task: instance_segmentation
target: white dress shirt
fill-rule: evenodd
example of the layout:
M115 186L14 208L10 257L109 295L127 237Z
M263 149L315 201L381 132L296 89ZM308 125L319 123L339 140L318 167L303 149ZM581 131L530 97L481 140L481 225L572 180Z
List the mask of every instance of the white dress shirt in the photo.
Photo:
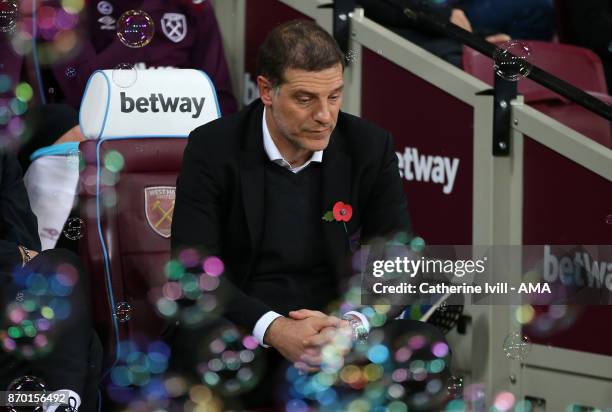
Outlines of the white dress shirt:
M323 151L315 151L309 160L302 165L294 168L291 165L282 155L275 144L270 134L266 120L266 108L264 107L262 122L263 137L264 149L270 161L288 169L293 173L297 173L305 169L311 162L322 162L323 155ZM256 323L252 334L263 347L270 347L264 343L264 336L271 323L281 315L273 311L267 311ZM351 311L347 314L353 314L360 318L364 326L369 329L369 323L366 317L360 313L355 311Z

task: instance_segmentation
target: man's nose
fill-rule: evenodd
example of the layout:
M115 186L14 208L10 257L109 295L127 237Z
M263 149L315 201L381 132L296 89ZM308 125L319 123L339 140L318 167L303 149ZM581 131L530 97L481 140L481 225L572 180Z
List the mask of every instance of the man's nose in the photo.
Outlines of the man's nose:
M323 100L324 101L320 101L314 109L313 117L316 122L327 125L331 123L332 117L331 110L330 112L331 107L327 101Z

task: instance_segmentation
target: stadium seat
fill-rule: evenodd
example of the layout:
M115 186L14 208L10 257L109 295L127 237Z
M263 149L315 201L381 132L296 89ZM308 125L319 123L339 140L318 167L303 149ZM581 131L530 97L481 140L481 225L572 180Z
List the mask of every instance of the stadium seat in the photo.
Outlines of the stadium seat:
M598 56L591 51L577 46L537 41L528 41L537 66L604 101L610 103L612 99L607 94L607 88L602 64ZM563 97L540 85L526 78L518 83L518 92L524 96L526 103L562 123L607 147L612 147L612 132L610 122L591 113ZM492 86L494 76L492 59L466 46L463 53L463 64L464 70Z
M110 81L110 73L103 71L94 73L90 79L81 105L80 122L84 134L89 140L79 144L85 166L80 177L80 214L84 222L85 234L80 241L80 253L90 274L94 322L105 350L104 372L113 365L119 355L119 342L127 340L149 342L161 336L166 322L156 312L148 296L151 289L166 282L165 267L169 259L171 225L176 182L189 132L198 126L219 117L219 108L212 83L201 72L192 70L139 71L137 84L124 90ZM152 94L165 99L188 97L202 103L197 117L194 106L192 112L164 110L159 107L157 112L130 111L131 101L140 101L140 109Z

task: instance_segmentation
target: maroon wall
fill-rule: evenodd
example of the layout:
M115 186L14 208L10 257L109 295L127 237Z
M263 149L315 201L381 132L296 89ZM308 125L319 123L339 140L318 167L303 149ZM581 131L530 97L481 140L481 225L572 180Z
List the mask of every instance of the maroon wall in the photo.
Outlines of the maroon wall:
M523 243L535 245L610 245L612 238L612 225L606 224L606 217L612 210L612 183L531 139L526 138L524 148L524 192L523 221ZM609 326L612 321L612 306L583 306L570 308L567 315L571 318L555 327L542 337L531 328L524 329L534 342L570 349L612 356L612 330ZM609 262L610 247L606 247L600 254L601 260Z
M396 65L376 53L364 49L362 58L362 117L372 121L390 131L395 139L396 152L404 154L406 147L417 149L419 156L437 156L460 160L452 191L444 193L445 184L433 183L431 175L429 182L417 180L413 162L410 168L414 179L409 182L403 170L405 188L415 233L424 238L428 244L472 244L473 110L470 106Z

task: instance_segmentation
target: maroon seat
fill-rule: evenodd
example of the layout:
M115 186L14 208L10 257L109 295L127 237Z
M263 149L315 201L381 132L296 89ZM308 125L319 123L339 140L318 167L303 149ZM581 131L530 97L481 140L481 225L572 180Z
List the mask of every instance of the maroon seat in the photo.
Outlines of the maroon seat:
M164 328L164 320L157 315L148 297L149 291L165 281L164 269L169 257L170 243L170 227L174 202L174 189L187 138L132 138L85 142L79 145L86 163L85 170L81 173L79 203L81 215L85 222L86 232L79 245L82 257L91 277L92 299L94 322L105 349L105 370L113 363L117 354L117 343L129 339L138 341L141 334L146 338L159 338Z
M607 88L602 64L598 56L590 50L575 46L537 41L528 41L537 66L575 86L609 103L611 99L607 94ZM551 117L607 147L612 147L612 133L611 126L609 121L588 111L546 88L528 79L524 79L518 82L518 90L525 98L526 103ZM462 58L464 70L492 86L494 77L492 59L470 48L465 47Z

